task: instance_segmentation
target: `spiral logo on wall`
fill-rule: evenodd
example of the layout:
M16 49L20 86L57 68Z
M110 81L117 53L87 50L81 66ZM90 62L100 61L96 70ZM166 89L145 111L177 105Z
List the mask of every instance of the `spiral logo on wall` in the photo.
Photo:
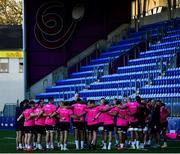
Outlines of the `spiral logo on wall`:
M37 11L36 16L36 22L34 27L34 31L35 37L39 44L44 47L50 49L56 49L61 47L65 45L68 41L72 35L75 29L78 22L79 21L81 20L84 15L84 6L81 4L76 4L72 11L72 21L68 28L64 30L63 19L60 14L57 10L62 10L64 6L64 4L60 2L55 2L50 2L42 4Z

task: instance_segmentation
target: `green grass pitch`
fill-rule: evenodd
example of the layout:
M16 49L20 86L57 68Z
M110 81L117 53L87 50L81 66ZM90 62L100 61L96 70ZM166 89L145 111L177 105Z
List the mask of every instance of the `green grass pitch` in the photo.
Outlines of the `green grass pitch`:
M168 148L164 149L151 149L153 148L142 150L132 150L128 149L122 150L117 150L113 149L109 151L110 150L100 150L99 148L96 150L81 150L77 151L75 150L75 146L74 144L69 144L68 148L70 149L67 151L63 151L63 152L57 149L52 151L47 152L48 153L180 153L180 141L168 141ZM24 151L19 151L21 150L16 151L15 140L15 131L2 131L1 129L0 134L0 153L22 153L20 152L24 153ZM70 135L69 140L72 143L73 143L73 139L74 140L72 135ZM46 151L34 151L30 153L38 152L45 153L46 153ZM100 141L99 139L98 142Z

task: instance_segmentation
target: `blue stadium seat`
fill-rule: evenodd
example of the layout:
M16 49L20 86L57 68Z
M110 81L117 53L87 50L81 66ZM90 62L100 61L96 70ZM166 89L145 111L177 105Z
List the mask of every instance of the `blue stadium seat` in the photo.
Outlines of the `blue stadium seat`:
M75 85L71 84L70 85L66 85L56 86L51 86L46 89L46 92L52 92L67 91L75 91L78 90L76 91L83 90L86 85L87 84L73 84Z
M106 67L110 64L108 63L101 63L103 64L99 64L91 65L81 66L80 71L93 71L95 69L104 69L104 67Z
M168 48L160 49L145 51L147 52L141 52L139 55L140 58L147 57L151 57L163 55L170 54L174 53L175 49L175 47L172 47Z

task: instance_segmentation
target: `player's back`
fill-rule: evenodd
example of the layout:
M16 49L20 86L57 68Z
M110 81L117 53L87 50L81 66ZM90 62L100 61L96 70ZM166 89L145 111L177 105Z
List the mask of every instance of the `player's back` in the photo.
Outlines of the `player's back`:
M60 122L70 122L70 115L72 115L72 110L71 109L63 108L65 107L61 107L57 109L59 110L55 111L59 114L60 117L64 117L60 119Z
M135 118L136 112L137 114L137 109L139 105L137 102L128 102L128 104L127 102L125 106L127 107L127 112L129 113L128 117L128 121L132 122L136 122L138 120Z
M98 107L94 107L92 108L88 108L87 111L86 119L88 123L88 125L97 124L99 121L99 119L94 120L94 119L99 112L99 108Z
M130 102L126 103L126 106L128 110L131 114L135 114L139 105L137 102Z
M84 112L85 112L85 111L87 107L87 105L85 104L77 103L72 105L73 109L74 116L75 115L77 115L78 116ZM84 123L85 118L86 117L82 116L80 117L80 121L83 121ZM74 119L74 122L79 122L79 120Z
M29 120L29 118L32 112L33 114L34 110L32 108L28 108L30 109L27 109L23 111L23 115L25 119L24 124L24 126L33 126L34 124L34 118L30 118Z
M104 123L104 118L105 120L106 113L104 113L102 112L99 117L98 119L100 120L98 121ZM109 108L109 106L107 105L100 105L98 106L99 110L101 110Z

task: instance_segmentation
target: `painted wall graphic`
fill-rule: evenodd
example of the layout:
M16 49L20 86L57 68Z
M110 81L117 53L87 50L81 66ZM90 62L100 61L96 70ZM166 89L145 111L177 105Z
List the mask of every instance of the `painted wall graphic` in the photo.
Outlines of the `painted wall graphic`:
M25 53L26 59L27 87L29 87L42 78L50 73L57 68L61 66L66 66L68 60L77 55L94 43L100 39L106 39L107 34L111 32L122 24L125 23L129 23L131 18L131 0L127 0L122 2L118 0L25 0L25 40L26 48L25 46L26 55Z
M64 5L62 2L44 2L38 9L38 10L36 14L36 23L34 27L34 32L36 39L39 43L42 46L49 49L54 49L59 48L65 45L74 32L75 29L77 25L77 21L78 23L84 15L84 6L81 4L76 4L72 11L72 21L63 34L62 29L66 27L64 27L64 20L58 12L63 9Z

